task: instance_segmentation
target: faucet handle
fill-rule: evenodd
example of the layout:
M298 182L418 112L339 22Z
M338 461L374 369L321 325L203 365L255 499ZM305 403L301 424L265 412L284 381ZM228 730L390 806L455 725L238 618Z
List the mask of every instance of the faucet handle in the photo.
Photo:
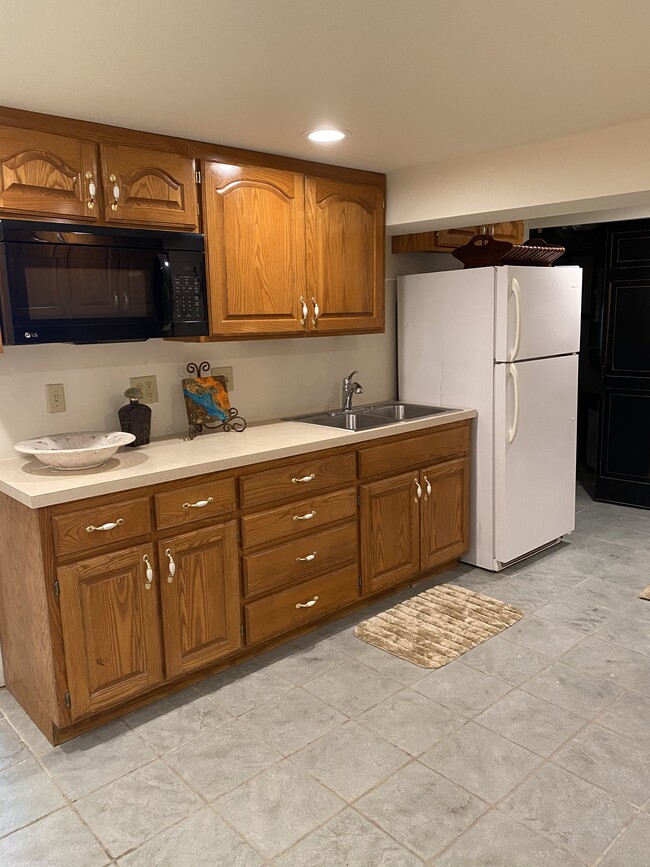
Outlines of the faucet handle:
M356 369L349 374L345 377L345 382L350 382L355 375L359 373Z

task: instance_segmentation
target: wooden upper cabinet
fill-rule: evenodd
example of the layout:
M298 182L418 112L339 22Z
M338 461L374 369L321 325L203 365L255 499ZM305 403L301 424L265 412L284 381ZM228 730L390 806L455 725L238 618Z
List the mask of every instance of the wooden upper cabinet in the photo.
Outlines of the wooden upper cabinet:
M158 543L159 559L161 566L161 592L166 668L168 677L175 677L203 667L239 648L241 644L240 584L236 523L232 521L222 525L171 537Z
M307 275L310 330L317 333L333 333L341 331L364 331L381 330L384 325L384 233L385 218L383 193L379 187L333 179L306 177L306 211Z
M0 209L27 217L71 218L96 221L102 217L97 196L99 186L97 145L89 141L27 129L0 126Z
M172 229L196 230L198 223L197 193L194 160L178 154L120 145L114 146L100 145L104 194L104 220L109 223L140 224L152 225Z
M160 632L154 556L152 545L142 545L84 560L57 570L59 585L64 652L73 719L119 704L161 682L163 678ZM147 559L154 571L151 582L147 582Z
M203 196L213 334L222 335L254 335L299 333L305 330L301 296L305 297L304 177L301 173L248 166L239 166L210 162L204 165Z
M465 227L392 236L392 253L435 252L450 252L466 244L476 235L482 233L491 234L497 241L508 241L514 244L521 244L524 236L524 225L522 221L510 221L482 226L477 225Z

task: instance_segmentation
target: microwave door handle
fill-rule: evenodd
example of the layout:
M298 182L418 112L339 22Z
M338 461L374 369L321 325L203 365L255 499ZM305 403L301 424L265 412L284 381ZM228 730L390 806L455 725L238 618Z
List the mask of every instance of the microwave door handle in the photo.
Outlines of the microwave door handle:
M169 267L169 259L167 253L157 254L161 273L162 305L161 327L164 335L172 332L173 318L173 287L171 273Z

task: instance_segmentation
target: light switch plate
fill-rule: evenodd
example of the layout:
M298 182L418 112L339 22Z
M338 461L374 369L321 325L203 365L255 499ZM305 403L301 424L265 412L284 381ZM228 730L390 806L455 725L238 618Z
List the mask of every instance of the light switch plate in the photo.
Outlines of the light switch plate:
M222 377L225 381L229 393L234 392L234 379L232 366L225 367L211 367L211 375L214 377Z
M54 384L46 384L45 388L46 398L47 412L51 414L56 413L65 412L66 408L64 386L61 382Z

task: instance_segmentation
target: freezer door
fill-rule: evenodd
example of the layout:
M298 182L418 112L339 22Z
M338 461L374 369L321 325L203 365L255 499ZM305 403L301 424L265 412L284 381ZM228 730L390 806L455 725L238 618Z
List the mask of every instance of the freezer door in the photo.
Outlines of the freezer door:
M579 351L582 270L576 266L546 267L503 266L496 268L495 298L495 362L517 361L573 353Z
M576 420L578 355L569 355L510 364L495 364L494 492L495 496L494 545L495 561L507 563L572 531L575 524L576 445Z

